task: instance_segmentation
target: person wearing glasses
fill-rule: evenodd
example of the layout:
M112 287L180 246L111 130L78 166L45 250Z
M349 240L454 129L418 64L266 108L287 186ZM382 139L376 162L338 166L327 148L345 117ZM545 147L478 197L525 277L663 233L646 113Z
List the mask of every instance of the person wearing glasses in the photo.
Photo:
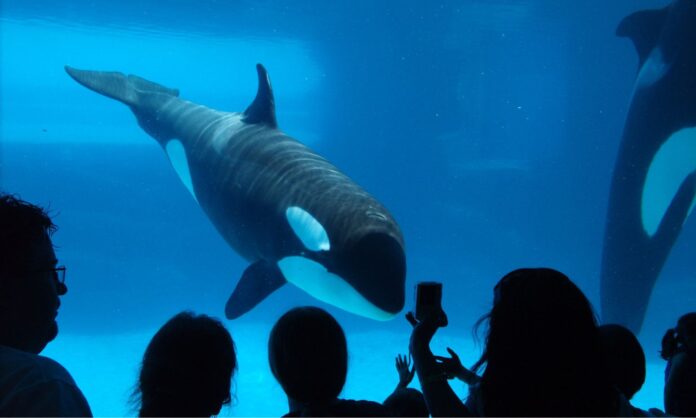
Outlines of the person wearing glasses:
M43 209L10 195L0 193L0 416L92 416L91 410L85 398L68 372L59 363L38 354L58 335L57 317L60 304L60 296L66 295L65 268L58 265L50 236L57 228Z

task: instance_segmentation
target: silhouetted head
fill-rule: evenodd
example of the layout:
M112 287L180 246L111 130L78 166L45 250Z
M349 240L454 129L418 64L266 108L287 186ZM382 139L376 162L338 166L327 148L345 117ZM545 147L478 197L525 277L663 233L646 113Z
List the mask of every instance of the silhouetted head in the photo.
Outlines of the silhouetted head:
M696 416L696 312L691 312L680 317L675 328L667 331L662 341L662 357L668 360L665 375L664 401L665 411L671 416Z
M232 337L220 321L205 315L195 315L189 312L181 312L171 319L154 335L145 352L135 396L140 400L139 416L210 416L218 414L223 404L230 403L231 378L237 366L236 353Z
M429 412L423 394L418 390L411 388L401 388L394 391L382 404L391 411L395 417L429 417Z
M662 344L661 355L663 359L668 360L672 358L678 351L685 351L689 350L696 353L696 312L691 312L680 317L675 328L668 329L662 340Z
M677 332L678 337L682 340L684 344L689 346L690 349L696 349L696 312L692 312L686 314L679 318L675 331Z
M269 363L272 373L282 387L289 399L304 404L327 402L337 398L343 387L347 373L347 345L344 333L340 325L328 312L316 307L298 307L286 312L276 323L271 331L268 346Z
M614 397L602 366L602 354L595 316L589 302L580 289L563 274L551 269L517 269L501 279L495 288L493 309L482 320L488 319L488 330L484 352L474 369L485 365L481 386L485 414L496 416L519 415L523 416L572 415L605 415L614 412L607 409Z
M56 317L60 304L59 297L68 291L56 269L57 261L50 237L56 228L47 214L42 208L8 195L0 195L0 344L35 353L41 352L46 345L55 338L58 332Z
M641 389L646 377L646 361L644 352L636 336L627 328L623 326L615 324L607 324L599 327L600 335L603 347L605 358L605 363L610 380L623 395L629 400Z

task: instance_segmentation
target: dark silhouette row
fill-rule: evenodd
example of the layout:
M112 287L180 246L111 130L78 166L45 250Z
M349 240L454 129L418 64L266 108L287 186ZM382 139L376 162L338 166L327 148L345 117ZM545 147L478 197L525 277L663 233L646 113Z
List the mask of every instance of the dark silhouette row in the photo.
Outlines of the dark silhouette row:
M405 317L413 325L408 356L396 356L399 381L395 389L383 402L339 399L347 375L348 357L346 337L340 325L328 312L316 307L297 307L282 315L269 333L268 354L272 373L288 397L288 416L664 416L658 408L646 411L633 407L629 402L645 381L645 355L635 335L620 325L599 326L588 299L568 277L552 269L518 269L503 277L494 288L492 309L476 326L487 326L483 354L470 370L462 365L455 351L448 347L449 356L435 356L429 346L438 329L449 322L444 310L429 311L418 320L410 313ZM67 292L64 267L59 267L50 238L56 227L43 209L9 195L0 195L0 390L0 416L92 416L89 404L67 371L56 362L39 354L59 333L55 320L62 296ZM138 382L132 400L140 416L215 416L231 398L231 381L237 368L236 351L232 337L220 320L184 311L168 321L149 342L143 358ZM696 416L696 312L681 316L675 328L667 331L663 339L661 355L666 361L664 403L667 415ZM466 401L459 399L447 381L458 378L470 387ZM417 374L423 392L407 387Z

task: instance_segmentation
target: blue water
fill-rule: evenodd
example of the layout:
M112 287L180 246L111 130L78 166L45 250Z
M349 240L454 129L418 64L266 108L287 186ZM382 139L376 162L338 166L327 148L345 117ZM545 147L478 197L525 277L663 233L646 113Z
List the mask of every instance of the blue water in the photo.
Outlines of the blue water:
M224 243L175 174L158 145L140 129L126 107L88 91L67 77L62 66L125 71L180 89L182 97L222 110L242 111L256 94L255 63L264 63L274 83L279 127L329 159L384 203L398 220L405 236L408 257L407 308L412 307L415 282L434 279L444 283L444 304L452 324L436 336L435 350L453 346L470 365L480 350L471 339L471 326L491 305L493 284L505 273L520 266L552 266L569 274L598 307L601 248L610 179L638 60L630 43L613 35L617 23L631 11L664 6L666 0L559 2L554 0L384 1L291 2L194 0L109 2L4 0L0 5L0 188L51 208L60 229L54 237L59 258L68 268L68 291L59 314L60 334L44 353L62 362L75 376L97 415L129 415L127 400L145 345L159 325L179 310L188 308L223 318L223 305L247 264ZM286 411L285 400L266 363L266 339L274 320L292 305L316 304L330 310L347 330L351 362L345 396L383 400L398 382L392 358L407 351L409 327L401 318L383 324L354 316L318 302L292 286L285 286L240 320L227 323L241 353L235 403L226 415L277 415ZM642 407L662 406L662 366L656 354L662 332L696 304L696 281L692 254L696 239L696 222L689 220L656 286L640 338L649 361L648 380L635 402Z

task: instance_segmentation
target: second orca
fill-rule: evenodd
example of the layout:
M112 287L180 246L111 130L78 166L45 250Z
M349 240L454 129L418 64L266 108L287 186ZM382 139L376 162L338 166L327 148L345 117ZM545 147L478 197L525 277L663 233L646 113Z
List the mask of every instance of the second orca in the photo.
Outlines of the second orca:
M654 285L695 203L696 185L696 0L676 0L663 9L639 11L625 18L617 28L617 35L632 39L639 56L639 68L612 180L602 262L601 289L602 315L604 322L623 324L637 333L641 328Z

